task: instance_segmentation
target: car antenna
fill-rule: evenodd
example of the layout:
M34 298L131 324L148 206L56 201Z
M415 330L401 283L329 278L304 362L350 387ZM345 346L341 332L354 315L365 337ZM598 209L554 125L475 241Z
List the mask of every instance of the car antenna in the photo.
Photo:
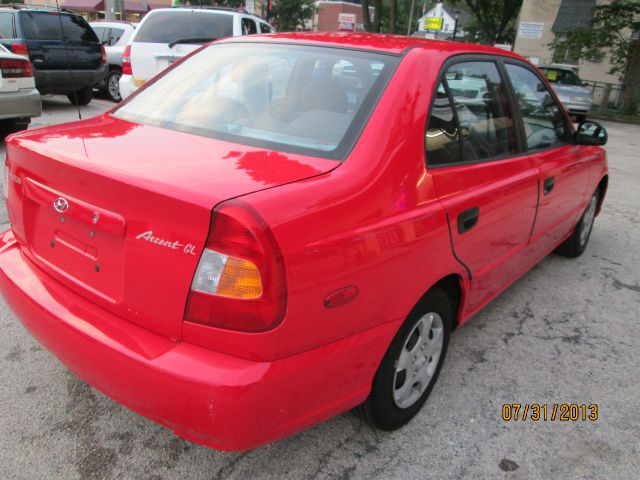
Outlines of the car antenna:
M65 48L66 57L67 61L67 65L70 77L71 86L73 91L74 101L77 108L79 120L82 120L82 116L80 106L78 100L77 91L74 84L70 61L69 50L68 45L67 38L64 32L63 23L62 21L61 10L59 6L58 0L55 0L60 26L61 33Z

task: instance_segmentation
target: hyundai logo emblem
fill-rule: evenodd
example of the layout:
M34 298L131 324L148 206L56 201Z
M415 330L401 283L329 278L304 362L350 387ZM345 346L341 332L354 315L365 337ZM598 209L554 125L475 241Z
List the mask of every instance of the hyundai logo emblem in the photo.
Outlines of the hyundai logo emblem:
M60 213L62 213L66 212L69 206L67 200L61 197L57 197L54 201L53 205L56 211Z

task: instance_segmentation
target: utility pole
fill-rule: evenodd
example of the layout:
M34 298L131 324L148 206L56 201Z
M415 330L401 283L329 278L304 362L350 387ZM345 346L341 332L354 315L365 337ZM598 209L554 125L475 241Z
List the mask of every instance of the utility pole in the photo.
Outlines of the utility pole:
M116 0L105 0L105 20L109 21L113 21L116 20L115 11L115 4Z

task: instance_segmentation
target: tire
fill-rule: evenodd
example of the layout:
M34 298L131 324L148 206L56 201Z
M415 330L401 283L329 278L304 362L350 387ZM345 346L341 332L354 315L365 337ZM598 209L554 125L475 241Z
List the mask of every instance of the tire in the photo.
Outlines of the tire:
M31 121L31 117L21 117L0 122L0 138L3 138L8 135L22 131L27 129Z
M357 413L373 426L382 430L390 431L400 428L412 419L419 411L428 397L436 381L445 358L454 317L454 312L449 297L440 289L436 288L427 293L409 315L396 335L385 355L374 377L371 393ZM424 378L424 383L420 382L419 377Z
M88 105L91 101L93 97L93 86L87 86L82 88L74 93L73 92L67 95L67 97L72 104L82 106Z
M108 98L114 102L119 103L122 99L119 88L119 81L122 74L120 70L115 69L111 70L105 79L105 86L103 91Z
M590 199L582 215L573 232L554 252L559 255L571 258L579 257L585 250L589 240L593 227L596 210L599 202L600 193L597 189Z

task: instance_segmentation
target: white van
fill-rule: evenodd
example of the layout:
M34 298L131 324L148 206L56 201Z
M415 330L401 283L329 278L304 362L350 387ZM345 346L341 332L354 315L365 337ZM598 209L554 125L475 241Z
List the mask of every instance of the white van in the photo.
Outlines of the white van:
M206 7L202 8L191 7L187 8L170 8L153 10L144 17L125 49L122 59L122 76L120 80L120 92L123 99L151 78L179 59L198 48L203 44L224 37L276 32L274 28L259 17L238 11L219 8Z

